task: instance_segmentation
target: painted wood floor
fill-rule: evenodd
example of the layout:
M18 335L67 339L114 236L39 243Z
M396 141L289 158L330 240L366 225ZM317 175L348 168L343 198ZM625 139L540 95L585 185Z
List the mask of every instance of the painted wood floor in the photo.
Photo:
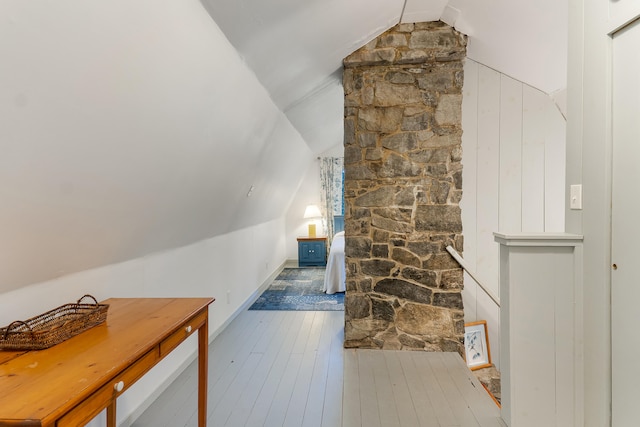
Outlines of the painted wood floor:
M209 381L208 426L245 426L388 427L392 426L451 427L503 427L499 410L457 354L368 350L343 350L344 312L244 311L211 343L209 351ZM176 427L197 425L196 366L194 361L132 425L139 427Z

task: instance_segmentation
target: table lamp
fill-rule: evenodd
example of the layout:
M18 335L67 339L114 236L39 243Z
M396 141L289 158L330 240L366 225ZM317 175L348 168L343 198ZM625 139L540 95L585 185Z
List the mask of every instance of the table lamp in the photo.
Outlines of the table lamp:
M311 221L308 225L308 237L316 237L316 225L314 219L321 217L321 212L317 205L308 205L305 210L304 217L306 219L311 219Z

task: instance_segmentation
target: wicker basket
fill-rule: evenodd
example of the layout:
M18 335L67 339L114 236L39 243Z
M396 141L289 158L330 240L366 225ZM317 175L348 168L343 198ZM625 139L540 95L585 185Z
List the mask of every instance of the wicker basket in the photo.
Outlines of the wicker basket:
M0 329L0 350L37 350L49 348L66 340L86 330L103 323L106 319L109 305L105 304L99 304L93 296L85 295L76 302L64 305L24 321L14 321L6 327ZM94 304L82 303L80 302L87 297L93 299Z

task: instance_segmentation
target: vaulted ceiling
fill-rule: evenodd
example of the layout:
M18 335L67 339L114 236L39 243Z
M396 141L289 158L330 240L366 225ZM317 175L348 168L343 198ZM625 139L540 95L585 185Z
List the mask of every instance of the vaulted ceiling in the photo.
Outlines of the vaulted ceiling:
M342 101L341 74L343 58L396 23L442 20L469 36L468 57L550 94L564 90L566 83L568 4L567 0L358 0L278 0L266 2L262 0L201 0L206 9L270 94L275 103L288 117L314 153L319 154L342 141Z
M550 94L565 87L568 0L185 0L181 1L133 0L86 1L82 0L2 0L0 8L0 292L76 272L144 256L283 218L315 156L342 145L343 125L342 58L399 22L443 20L469 36L468 57Z

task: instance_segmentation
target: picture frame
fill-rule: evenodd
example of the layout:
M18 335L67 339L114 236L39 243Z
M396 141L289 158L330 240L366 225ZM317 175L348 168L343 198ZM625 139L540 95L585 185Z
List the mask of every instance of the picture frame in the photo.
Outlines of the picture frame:
M485 319L480 321L465 323L464 343L465 351L465 357L467 365L472 371L483 368L488 367L492 365L490 351L490 347L488 337L487 323Z

